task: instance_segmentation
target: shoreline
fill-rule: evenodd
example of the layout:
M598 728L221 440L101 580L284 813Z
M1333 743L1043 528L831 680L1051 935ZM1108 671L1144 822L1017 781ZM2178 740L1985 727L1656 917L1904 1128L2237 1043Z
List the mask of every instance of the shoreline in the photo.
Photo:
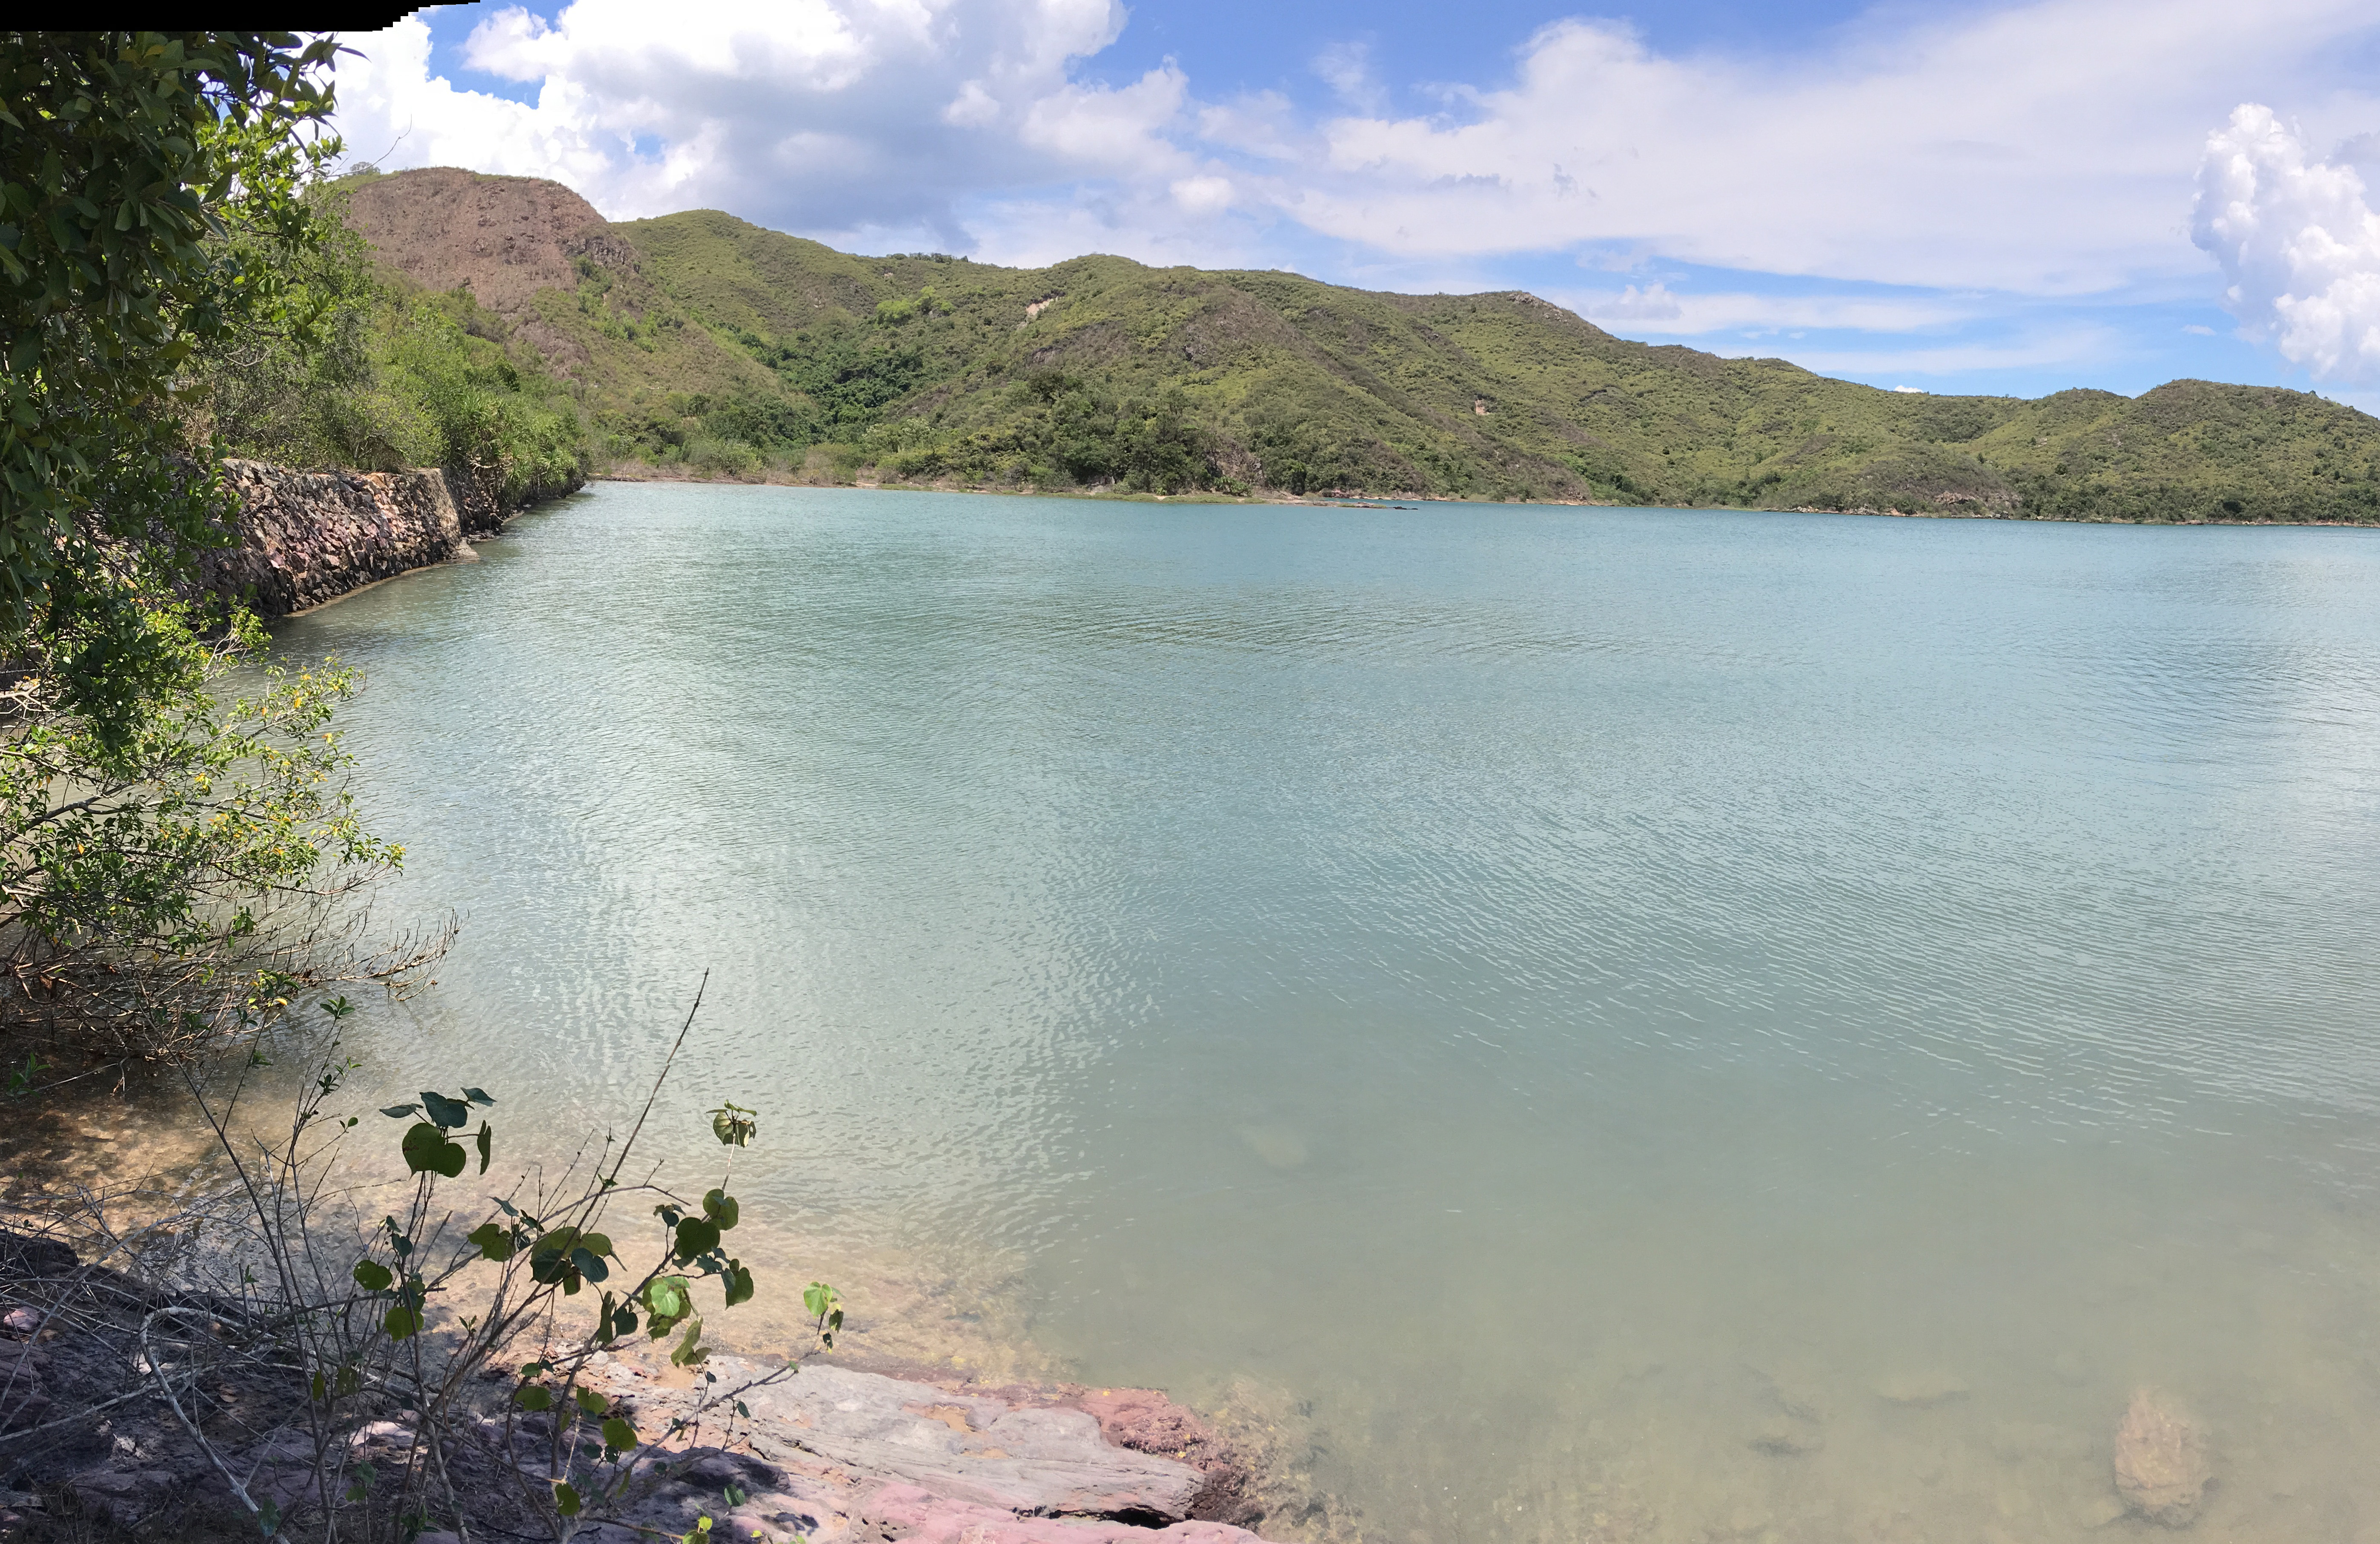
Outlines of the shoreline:
M2380 521L2084 518L1968 513L1954 507L1936 510L1861 507L1849 509L1710 504L1649 504L1583 500L1506 501L1401 493L1379 495L1333 491L1323 498L1288 494L1242 495L1206 491L1168 494L1110 491L1104 489L1053 489L886 481L826 482L787 476L748 479L626 474L614 470L592 474L579 492L599 483L648 484L713 488L781 488L902 493L939 493L1078 500L1086 501L1325 508L1373 508L1429 505L1609 509L1719 513L1788 513L2030 525L2100 525L2158 528L2380 529Z

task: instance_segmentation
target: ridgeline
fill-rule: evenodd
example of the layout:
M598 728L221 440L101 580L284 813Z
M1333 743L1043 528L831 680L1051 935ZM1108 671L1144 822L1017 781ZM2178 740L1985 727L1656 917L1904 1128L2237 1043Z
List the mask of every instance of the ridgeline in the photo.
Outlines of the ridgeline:
M467 328L576 403L592 461L694 476L849 480L869 467L885 479L979 486L1588 501L1638 504L1911 512L2076 520L2380 522L2380 420L2304 392L2179 380L2135 398L2076 389L2035 400L1898 393L1818 376L1779 359L1738 359L1621 340L1527 293L1407 296L1336 287L1282 272L1156 269L1106 255L1020 271L932 253L861 258L707 211L613 224L558 184L437 169L344 179L348 219L401 282L470 309Z

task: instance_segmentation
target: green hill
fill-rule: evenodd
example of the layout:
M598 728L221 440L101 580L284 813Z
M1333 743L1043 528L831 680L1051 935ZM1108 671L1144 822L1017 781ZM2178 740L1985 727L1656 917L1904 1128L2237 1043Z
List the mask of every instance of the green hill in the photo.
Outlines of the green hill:
M2036 400L1897 393L1817 376L1781 360L1740 360L1623 341L1532 295L1399 296L1330 286L1288 273L1158 269L1103 255L1024 271L929 254L861 258L707 211L610 225L556 185L440 170L373 178L352 188L355 221L390 264L432 288L468 287L581 395L598 428L600 455L736 476L780 468L982 486L1084 486L1932 512L2082 519L2380 521L2380 420L2306 393L2182 380L2133 398L2079 389Z

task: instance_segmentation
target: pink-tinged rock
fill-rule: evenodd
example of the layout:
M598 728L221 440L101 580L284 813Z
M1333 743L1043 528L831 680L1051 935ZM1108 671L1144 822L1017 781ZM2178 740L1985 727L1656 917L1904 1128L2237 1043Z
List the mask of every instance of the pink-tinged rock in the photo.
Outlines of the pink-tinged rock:
M1223 1523L1189 1521L1154 1528L1109 1520L1081 1520L1024 1515L929 1492L914 1485L888 1484L863 1498L854 1514L861 1528L899 1544L1262 1544L1256 1535Z
M2116 1430L2113 1472L2118 1491L2130 1508L2150 1521L2170 1527L2186 1526L2200 1514L2213 1474L2204 1430L2179 1403L2144 1390L2136 1393Z
M1205 1473L1180 1460L1110 1444L1094 1416L1079 1409L1019 1407L1002 1400L814 1363L792 1379L747 1393L752 1452L771 1462L808 1454L859 1477L915 1485L932 1493L1021 1515L1134 1518L1161 1525L1184 1520L1208 1483ZM692 1392L657 1388L621 1369L606 1390L624 1401L640 1424L662 1424L691 1414ZM736 1386L765 1369L722 1356L709 1363L722 1388Z
M30 1307L19 1306L8 1310L5 1316L0 1316L0 1333L17 1341L30 1340L42 1327L42 1315Z

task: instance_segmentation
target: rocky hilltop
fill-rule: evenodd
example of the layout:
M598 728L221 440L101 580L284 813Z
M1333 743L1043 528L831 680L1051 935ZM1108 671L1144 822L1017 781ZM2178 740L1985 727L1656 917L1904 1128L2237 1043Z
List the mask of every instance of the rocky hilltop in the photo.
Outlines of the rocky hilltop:
M2154 521L2380 521L2380 421L2309 393L2182 380L2133 398L2082 389L2034 399L1902 394L1817 376L1780 359L1738 359L1627 341L1524 292L1406 296L1338 287L1286 273L1163 269L1097 255L1036 270L1004 269L937 253L858 257L709 211L609 224L580 196L554 183L434 168L342 182L352 221L394 274L436 291L464 290L583 397L602 458L697 476L850 477L856 473L956 486L1104 486L1305 494L1317 492Z

